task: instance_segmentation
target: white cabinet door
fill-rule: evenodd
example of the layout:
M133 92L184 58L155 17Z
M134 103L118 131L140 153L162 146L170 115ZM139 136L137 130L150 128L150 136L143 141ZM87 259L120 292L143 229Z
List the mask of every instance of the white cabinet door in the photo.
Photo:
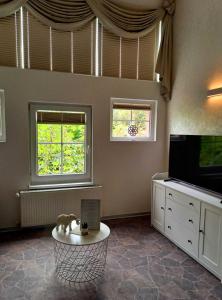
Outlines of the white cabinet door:
M155 183L153 185L152 210L151 212L152 218L152 225L160 231L164 233L165 213L165 187L159 184Z
M221 263L222 249L221 245L222 223L222 211L218 208L202 202L201 209L201 214L200 233L199 256L200 261L208 267L214 272L220 275L221 271Z

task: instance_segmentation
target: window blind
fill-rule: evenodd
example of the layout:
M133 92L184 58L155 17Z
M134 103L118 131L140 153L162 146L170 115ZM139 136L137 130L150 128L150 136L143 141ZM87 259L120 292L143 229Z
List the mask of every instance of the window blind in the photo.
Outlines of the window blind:
M100 43L101 47L101 76L107 76L118 77L136 79L149 80L153 80L154 76L155 59L156 49L157 32L157 28L153 29L149 34L144 37L136 39L131 39L121 38L115 35L107 30L101 25Z
M52 123L57 124L85 124L86 122L86 120L85 113L79 112L73 113L59 112L39 111L37 113L37 123L44 123L48 124Z
M35 69L39 69L50 70L50 27L45 25L40 22L30 14L31 13L26 12L27 16L27 32L26 30L27 39L28 47L27 45L28 59L28 64L30 68Z
M73 53L73 69L74 73L81 74L93 75L94 73L93 67L94 65L94 50L93 52L94 45L95 23L91 22L92 23L88 24L81 29L73 32L73 47L72 45Z
M67 72L71 72L71 32L68 32L56 30L52 30L52 70L57 71Z
M117 109L132 110L149 110L151 109L150 105L141 104L137 103L139 104L133 103L134 104L126 103L114 103L113 105L113 109Z
M66 32L52 29L39 21L24 8L20 8L14 15L0 19L0 65L24 67L35 69L50 70L66 72L73 72L79 74L94 75L96 70L96 75L148 80L153 80L155 75L154 70L156 58L157 42L157 27L144 37L136 39L129 39L118 37L104 28L100 23L96 25L95 20L85 26L79 30L71 32Z
M17 28L18 24L17 21L16 14L3 18L0 18L0 65L6 66L10 66L14 67L18 65L18 52L17 52L19 48L17 45L18 41L19 43L19 38L17 34Z
M101 53L102 57L101 62L102 70L101 74L104 76L119 77L120 67L120 37L117 36L107 30L103 27L101 27Z
M138 43L138 39L128 39L122 38L121 47L121 77L123 78L127 78L136 79L137 77L137 59Z
M157 35L157 28L155 27L149 34L144 37L140 38L139 39L139 56L138 75L138 79L145 80L153 80L154 78L155 57L155 54L157 46L156 43L157 43L156 39Z

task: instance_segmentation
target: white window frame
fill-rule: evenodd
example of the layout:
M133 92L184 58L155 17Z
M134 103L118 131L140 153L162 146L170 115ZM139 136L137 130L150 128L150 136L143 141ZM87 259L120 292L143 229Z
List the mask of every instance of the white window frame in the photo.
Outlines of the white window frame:
M30 188L42 188L59 187L74 186L89 185L93 184L92 171L92 106L82 105L63 104L36 103L29 103L30 129L30 165L31 181ZM85 145L86 149L86 173L82 174L73 174L63 175L59 174L51 175L37 175L37 130L37 126L36 112L39 110L66 111L80 111L86 113L86 141Z
M5 99L4 90L2 89L0 89L0 142L6 142L6 126L5 122L6 124L5 117Z
M157 121L157 109L158 101L156 100L136 99L116 98L112 97L110 103L110 141L119 141L136 142L140 142L138 141L145 142L152 142L156 141ZM148 137L139 137L135 136L129 137L113 137L112 135L113 115L113 105L117 103L125 103L133 105L134 104L142 104L149 105L151 110L150 115L150 136Z

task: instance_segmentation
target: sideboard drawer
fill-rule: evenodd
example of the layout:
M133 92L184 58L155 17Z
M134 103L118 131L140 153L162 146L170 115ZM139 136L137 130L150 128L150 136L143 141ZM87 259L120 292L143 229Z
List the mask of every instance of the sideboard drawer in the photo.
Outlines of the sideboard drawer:
M172 189L168 188L166 188L166 197L171 200L177 202L187 208L191 210L199 216L200 214L200 201L196 199L179 192L176 191Z
M188 229L180 223L176 222L175 220L171 219L166 214L165 223L165 232L166 236L170 238L171 240L175 242L185 250L191 254L196 257L198 257L198 241L199 233L197 232L192 231Z
M176 201L168 198L166 200L166 214L168 217L168 219L172 219L184 226L189 230L198 232L199 230L199 214L196 213L196 211L189 207L185 207Z

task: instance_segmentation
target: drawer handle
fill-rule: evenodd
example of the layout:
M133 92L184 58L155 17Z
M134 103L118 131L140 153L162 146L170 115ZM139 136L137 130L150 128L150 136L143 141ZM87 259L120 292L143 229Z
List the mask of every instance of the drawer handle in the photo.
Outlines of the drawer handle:
M203 234L204 234L204 230L200 229L199 232Z
M165 207L161 206L161 210L164 210L164 208Z
M222 205L222 200L220 202Z
M192 244L192 241L190 240L188 240L188 243Z
M190 206L194 206L194 205L191 201L189 204Z
M189 222L193 224L193 220L191 219L189 219Z
M167 226L169 227L167 228L171 230L171 226Z
M172 193L169 193L169 196L172 196Z
M172 208L169 207L168 210L171 211L172 211Z

